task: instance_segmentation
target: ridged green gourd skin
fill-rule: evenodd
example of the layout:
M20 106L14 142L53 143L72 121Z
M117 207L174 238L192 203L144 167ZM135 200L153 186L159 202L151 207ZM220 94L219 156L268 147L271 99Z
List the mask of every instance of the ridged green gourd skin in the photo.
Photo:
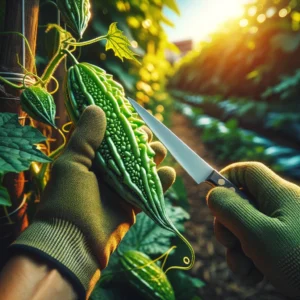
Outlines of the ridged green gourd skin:
M157 266L147 255L138 251L131 250L126 252L122 255L120 259L123 269L127 271L124 277L137 292L139 292L143 299L156 300L175 300L175 297L173 289L168 279L162 269Z
M161 183L157 174L156 165L153 159L155 154L147 142L147 134L140 128L145 123L136 117L137 115L129 102L125 97L123 87L112 79L112 75L107 74L104 70L96 66L85 63L80 63L73 66L68 70L65 82L65 104L68 112L72 120L76 123L84 109L90 105L97 105L105 112L107 121L107 126L104 138L101 145L96 154L96 162L105 179L120 196L128 202L141 209L160 226L166 229L177 233L177 230L168 218L166 214L164 199Z
M65 21L70 28L76 33L77 37L82 38L83 34L86 29L88 25L89 20L91 16L90 9L90 5L89 0L57 0L57 5Z
M56 106L53 98L51 94L45 89L40 86L30 86L32 87L25 88L22 93L20 97L21 107L29 116L37 121L47 124L56 128L55 121L56 110Z

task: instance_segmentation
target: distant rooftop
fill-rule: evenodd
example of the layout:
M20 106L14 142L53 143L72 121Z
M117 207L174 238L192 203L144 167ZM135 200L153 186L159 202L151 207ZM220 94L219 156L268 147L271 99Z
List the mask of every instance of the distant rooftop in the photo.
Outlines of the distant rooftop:
M166 51L166 58L169 62L173 63L177 61L184 56L190 51L193 49L193 40L191 39L185 39L187 40L182 40L174 42L172 42L173 44L177 46L180 51L180 53L175 53L170 51Z
M186 39L188 40L184 40L173 42L179 49L182 53L185 53L191 50L192 50L193 46L193 43L192 39Z

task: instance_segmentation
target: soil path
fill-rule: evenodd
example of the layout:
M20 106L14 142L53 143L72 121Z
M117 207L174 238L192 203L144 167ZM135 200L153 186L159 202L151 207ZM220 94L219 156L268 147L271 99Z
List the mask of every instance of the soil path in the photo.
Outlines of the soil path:
M261 300L281 300L286 299L274 290L271 285L265 282L261 283L256 286L248 286L240 279L235 277L227 266L224 247L217 242L213 233L213 218L209 210L206 205L205 196L210 187L206 184L196 185L195 183L180 166L176 166L177 174L182 176L187 192L190 208L191 219L186 225L186 236L191 243L196 253L196 262L191 272L193 276L200 278L206 282L206 287L199 290L199 296L204 300L238 300L242 299ZM172 131L217 170L221 169L227 164L221 165L215 165L213 154L205 146L201 141L201 130L195 128L189 120L181 114L174 112L172 118Z

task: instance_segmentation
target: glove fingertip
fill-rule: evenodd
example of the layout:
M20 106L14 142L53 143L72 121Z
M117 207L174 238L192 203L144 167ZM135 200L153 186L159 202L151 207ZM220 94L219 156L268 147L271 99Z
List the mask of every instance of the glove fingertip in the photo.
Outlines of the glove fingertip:
M211 189L207 195L206 199L208 207L213 211L211 212L216 212L222 210L225 201L224 200L225 198L231 200L229 199L234 198L238 195L235 192L227 188L221 187L216 187L212 189Z
M176 178L176 173L174 169L166 166L166 167L159 168L157 172L161 182L163 190L163 192L166 192L171 186L174 182Z
M98 128L104 133L106 126L106 116L104 111L99 107L95 105L91 105L87 107L82 114L79 122L81 126L81 124L91 123L97 128Z
M103 139L105 133L106 127L106 117L104 111L99 107L95 105L90 105L85 109L80 118L77 124L76 132L80 137L84 139L95 149L99 147Z
M149 143L151 142L153 138L153 134L152 131L146 126L144 125L140 128L147 134L148 138L148 143Z
M154 160L157 166L158 165L164 160L167 154L167 149L159 142L158 141L150 143L150 146L155 153Z

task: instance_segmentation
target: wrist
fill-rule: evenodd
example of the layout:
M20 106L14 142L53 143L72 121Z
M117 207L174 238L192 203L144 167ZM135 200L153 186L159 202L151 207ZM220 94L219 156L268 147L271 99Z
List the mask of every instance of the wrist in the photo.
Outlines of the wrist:
M0 274L0 281L1 299L11 300L15 299L32 300L32 299L39 300L50 300L55 299L74 300L78 297L74 289L69 281L65 277L61 275L59 271L52 267L44 261L32 256L28 254L20 254L14 256L8 261Z
M91 280L93 285L100 276L100 271L97 261L88 245L84 236L80 230L73 224L67 221L55 218L47 221L41 221L37 220L30 225L10 247L11 252L27 252L44 259L57 269L64 276L70 281L81 299L85 298L87 293L91 288Z

